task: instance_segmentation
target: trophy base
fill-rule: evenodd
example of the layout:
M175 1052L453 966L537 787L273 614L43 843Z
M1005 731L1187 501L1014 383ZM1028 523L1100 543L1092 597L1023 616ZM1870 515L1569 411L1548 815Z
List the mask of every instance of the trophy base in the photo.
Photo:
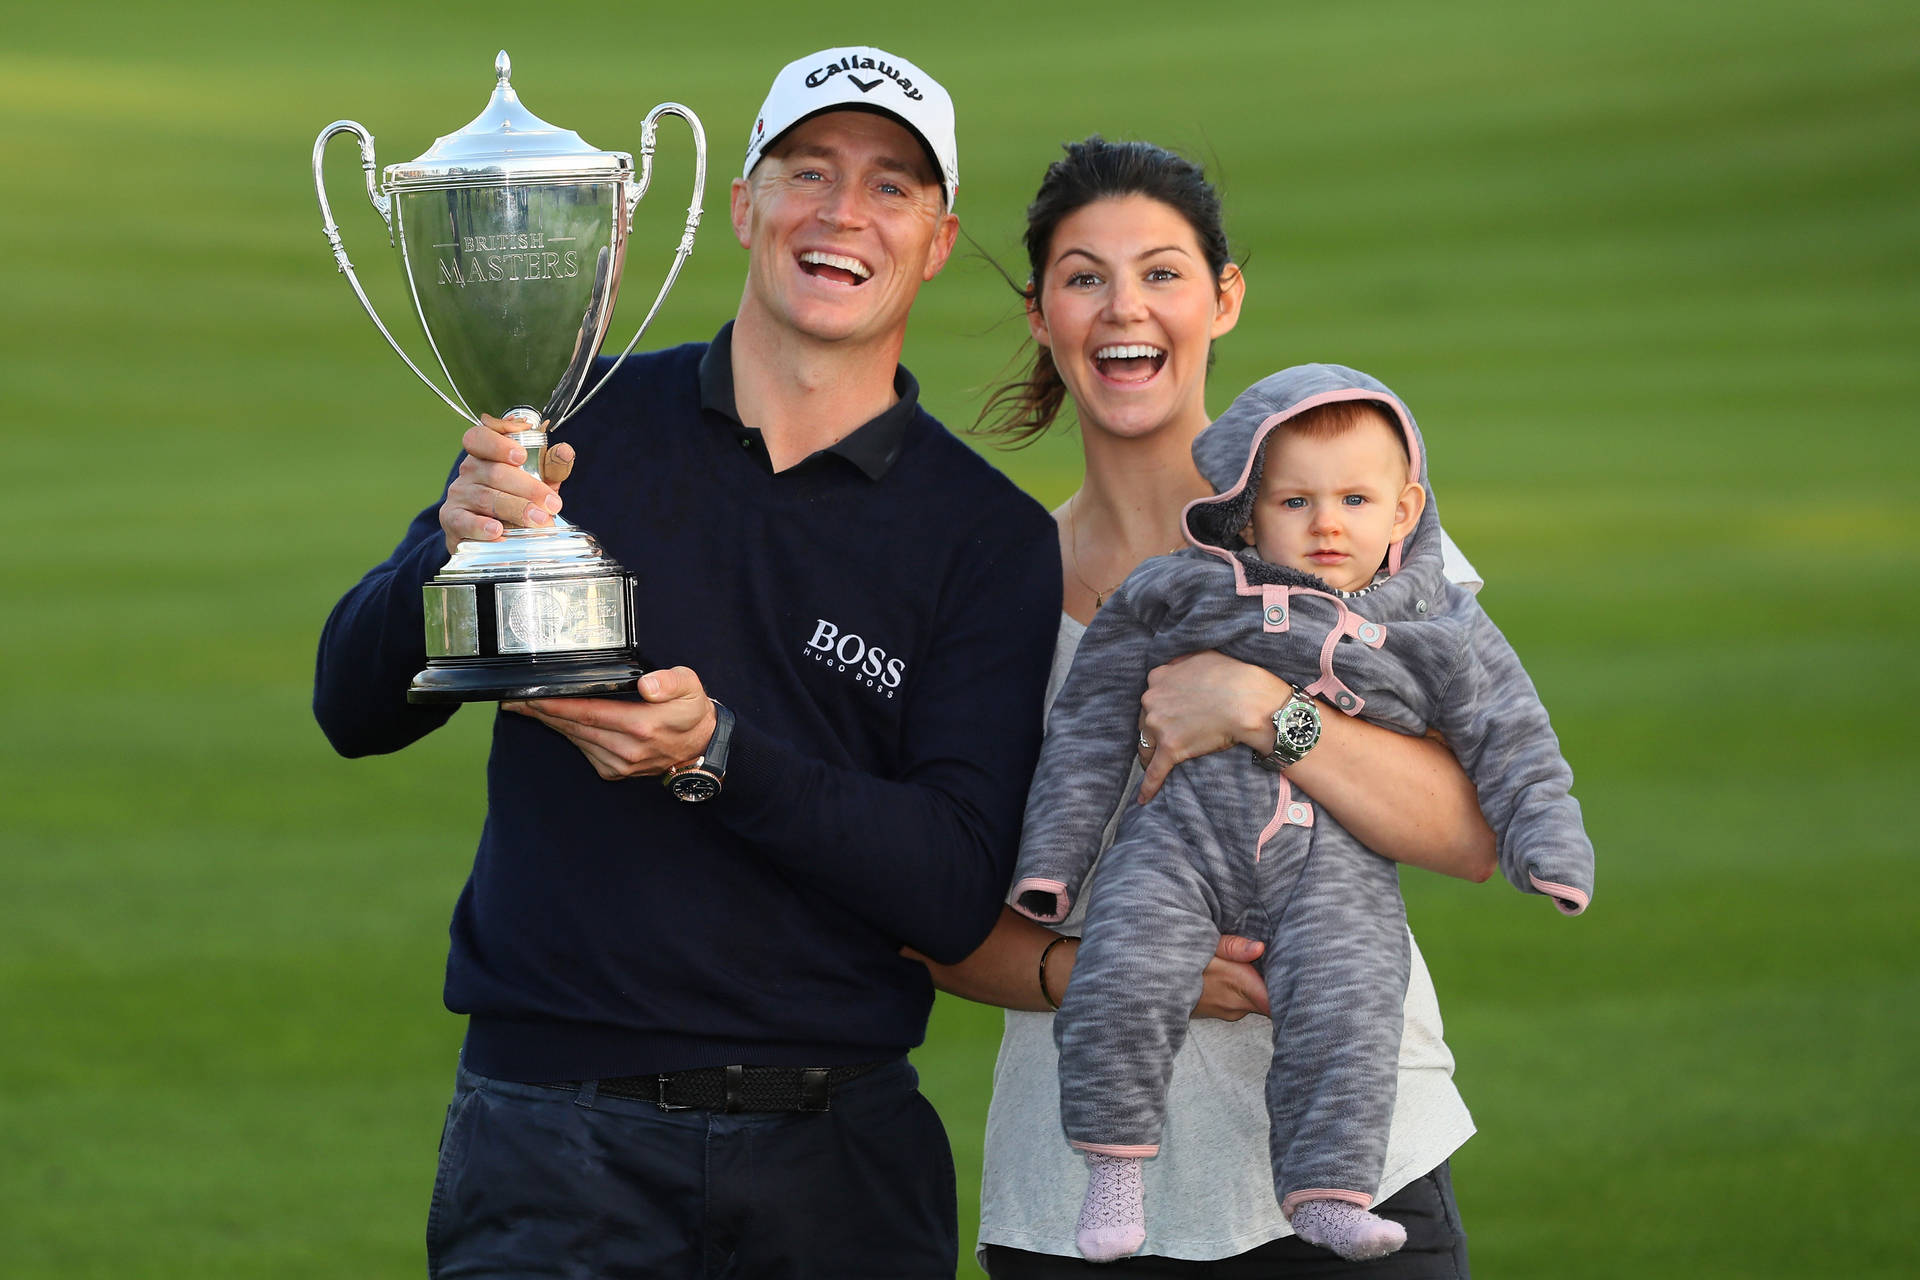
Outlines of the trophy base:
M630 654L604 653L570 658L502 659L477 663L432 663L415 677L406 697L413 704L444 704L485 701L512 701L535 698L593 696L634 692L645 669Z
M427 667L414 678L407 695L412 704L439 704L633 693L646 669L632 648L632 581L587 532L559 521L552 530L511 530L506 538L490 543L461 542L452 560L423 589Z

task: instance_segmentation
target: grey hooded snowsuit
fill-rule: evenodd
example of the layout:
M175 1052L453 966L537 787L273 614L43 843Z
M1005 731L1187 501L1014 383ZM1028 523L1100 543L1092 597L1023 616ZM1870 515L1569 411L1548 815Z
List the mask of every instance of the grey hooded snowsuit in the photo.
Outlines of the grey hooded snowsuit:
M1413 417L1384 385L1349 368L1314 364L1285 370L1254 384L1197 440L1193 454L1218 496L1191 504L1183 516L1190 549L1142 564L1093 619L1054 706L1026 812L1014 905L1040 922L1059 922L1089 870L1130 773L1139 703L1150 669L1181 655L1211 648L1266 669L1337 708L1412 735L1438 730L1473 781L1506 877L1522 891L1549 895L1565 914L1579 914L1592 896L1593 856L1550 721L1515 653L1469 593L1443 577L1439 518ZM1073 1146L1115 1156L1156 1154L1168 1077L1220 933L1261 938L1276 1050L1266 1086L1275 1187L1287 1214L1306 1199L1341 1198L1368 1207L1379 1184L1393 1097L1409 952L1396 869L1241 751L1222 751L1178 765L1149 804L1128 807L1105 859L1068 992L1057 1018L1063 1126ZM1373 401L1406 431L1412 478L1427 486L1427 503L1413 533L1389 552L1391 576L1349 600L1313 576L1262 561L1239 538L1258 496L1262 446L1278 422L1332 400Z

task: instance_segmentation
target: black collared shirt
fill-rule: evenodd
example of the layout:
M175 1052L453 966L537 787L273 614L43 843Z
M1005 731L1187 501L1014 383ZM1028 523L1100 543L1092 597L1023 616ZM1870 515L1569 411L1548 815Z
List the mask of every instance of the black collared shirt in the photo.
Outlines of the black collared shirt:
M896 366L893 387L897 398L894 404L835 443L810 455L795 466L805 466L830 454L847 460L873 481L883 478L900 454L907 427L917 412L919 386L913 375L903 366ZM772 472L771 459L761 430L740 421L735 394L731 346L732 321L727 322L709 346L698 367L702 411L715 426L729 431L743 451L748 452L767 471Z

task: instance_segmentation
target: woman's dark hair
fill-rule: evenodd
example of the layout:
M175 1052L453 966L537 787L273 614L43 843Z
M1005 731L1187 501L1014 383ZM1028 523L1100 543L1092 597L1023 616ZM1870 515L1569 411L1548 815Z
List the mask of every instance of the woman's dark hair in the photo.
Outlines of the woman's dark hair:
M1031 273L1025 287L1014 285L1026 303L1036 302L1054 235L1064 218L1100 200L1140 194L1164 204L1182 216L1192 228L1215 282L1231 261L1219 196L1200 166L1160 146L1140 141L1110 142L1095 134L1065 145L1065 157L1051 164L1028 211L1025 242ZM1049 430L1067 392L1048 348L1037 344L1025 373L995 390L981 411L975 428L1008 449L1027 445Z

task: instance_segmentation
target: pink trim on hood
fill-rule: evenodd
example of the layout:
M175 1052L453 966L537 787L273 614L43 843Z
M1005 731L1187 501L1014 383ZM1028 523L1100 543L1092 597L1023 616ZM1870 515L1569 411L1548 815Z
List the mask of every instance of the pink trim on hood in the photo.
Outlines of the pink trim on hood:
M1190 526L1189 517L1196 507L1217 504L1243 491L1251 474L1254 458L1259 454L1272 430L1278 425L1308 410L1325 404L1357 400L1364 400L1386 404L1391 408L1405 439L1409 457L1409 479L1425 487L1423 457L1418 436L1412 425L1411 416L1397 397L1390 393L1362 388L1344 388L1312 395L1285 410L1268 415L1255 430L1238 479L1228 488L1210 496L1191 501L1182 509L1181 530L1188 543L1198 549L1215 553L1235 564L1237 588L1241 594L1249 594L1244 574L1231 552L1196 539ZM1388 552L1389 576L1400 571L1403 539L1392 543Z

